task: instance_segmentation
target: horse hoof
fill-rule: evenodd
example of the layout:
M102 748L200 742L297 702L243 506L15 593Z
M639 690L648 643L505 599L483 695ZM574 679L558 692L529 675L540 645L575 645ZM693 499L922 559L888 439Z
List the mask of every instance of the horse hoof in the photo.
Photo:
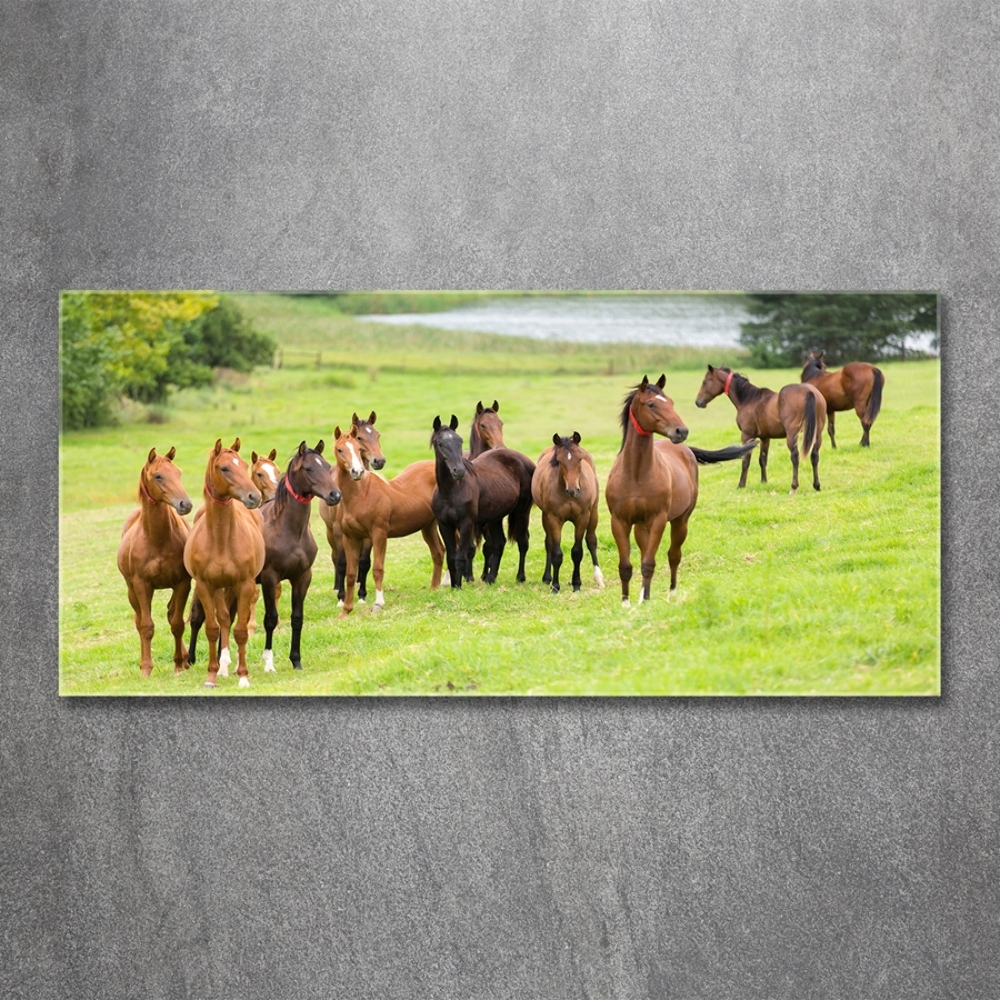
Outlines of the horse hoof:
M450 571L445 571L441 578L440 586L451 586L451 580Z
M263 668L264 672L276 672L273 660L273 650L269 650L265 649L263 653Z
M217 683L213 681L205 681L203 686L206 688L214 689L218 687Z
M604 583L603 576L601 571L598 567L594 567L594 580L596 585L598 589L604 589Z
M623 598L622 603L622 608L627 609L631 608L631 604L629 598Z
M556 585L552 585L554 586L551 586L551 593L556 594L560 593L560 587Z
M301 663L293 663L293 669L298 670L302 670L302 666Z
M140 673L142 677L147 678L151 676L152 670L152 666L146 667L141 668Z
M239 677L238 688L250 688L250 680L248 676Z
M371 610L373 614L382 612L384 605L374 604Z
M345 605L343 599L339 599L337 603L337 606L341 608Z
M365 604L367 600L363 597L359 597L357 603L360 604Z

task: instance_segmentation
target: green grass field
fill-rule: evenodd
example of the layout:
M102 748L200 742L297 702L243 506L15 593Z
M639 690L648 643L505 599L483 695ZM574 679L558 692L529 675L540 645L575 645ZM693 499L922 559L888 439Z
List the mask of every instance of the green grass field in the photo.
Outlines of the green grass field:
M859 447L861 428L853 413L838 415L838 450L824 437L820 466L821 494L805 485L790 497L791 468L784 442L772 442L768 485L761 486L755 457L746 489L738 492L739 463L701 467L699 506L692 517L675 595L669 597L666 546L661 547L650 603L638 607L623 611L608 513L602 497L599 544L606 589L595 590L585 552L581 592L569 589L571 533L564 535L563 592L554 596L542 582L544 539L538 511L533 511L527 584L515 583L516 547L507 548L497 584L430 591L431 561L420 536L390 541L386 565L386 609L377 616L365 605L339 621L329 552L318 510L312 515L320 550L305 611L301 672L287 660L289 588L285 587L275 639L276 673L262 673L263 602L248 650L252 687L238 692L235 675L206 692L204 640L196 667L175 677L164 591L155 600L154 674L147 680L138 676L139 642L115 556L122 523L135 505L138 473L151 445L162 452L174 444L189 494L198 506L206 454L216 438L242 437L244 454L276 448L285 462L302 439L331 441L334 426L376 409L389 476L429 454L433 416L457 414L465 436L477 401L499 399L506 443L536 459L554 434L578 430L595 460L602 488L621 441L617 421L623 394L644 375L667 374L667 391L690 429L689 443L713 449L739 441L731 402L718 398L704 411L693 406L705 362L730 363L734 357L685 349L577 346L361 323L318 299L245 295L239 304L288 351L285 367L176 395L165 424L136 423L64 435L61 442L61 693L66 695L569 694L804 694L929 695L939 694L940 489L938 361L887 363L884 402L867 451ZM754 382L775 388L798 379L798 371L746 372ZM323 353L319 370L308 352Z

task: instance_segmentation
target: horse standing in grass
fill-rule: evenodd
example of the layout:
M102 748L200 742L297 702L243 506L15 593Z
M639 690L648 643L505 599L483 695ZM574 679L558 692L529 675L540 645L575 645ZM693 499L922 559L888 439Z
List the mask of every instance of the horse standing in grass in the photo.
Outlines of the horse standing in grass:
M671 527L671 542L668 554L671 592L676 588L682 546L687 536L689 519L696 506L698 495L698 464L721 462L743 457L756 446L755 442L711 452L684 445L689 432L674 409L673 401L664 395L665 374L654 385L646 378L626 397L620 417L622 444L608 477L605 495L611 516L611 528L619 553L619 569L623 606L629 607L629 587L633 571L630 552L630 537L633 527L641 555L642 586L638 602L649 599L656 554L668 521ZM653 442L653 434L661 434L669 440Z
M221 636L228 655L228 635L231 624L230 602L234 596L237 602L237 616L234 634L237 642L239 687L250 685L246 660L248 625L258 593L256 579L264 565L265 551L261 517L258 511L262 497L250 478L248 466L239 455L240 441L238 437L231 448L224 448L218 439L209 457L204 483L205 513L194 524L184 549L184 564L195 583L197 595L205 614L205 628L209 650L207 687L216 687L220 665L218 645Z
M559 573L562 562L561 536L564 523L569 521L575 528L574 542L571 552L573 563L572 585L575 592L581 589L580 565L582 560L584 536L593 562L594 581L599 588L603 588L603 578L598 563L596 531L598 516L599 486L592 458L581 446L581 435L574 431L571 437L562 437L557 433L553 435L553 445L540 454L532 479L532 499L542 512L542 522L546 537L546 564L542 582L550 584L554 594L560 591Z
M191 512L192 503L181 484L181 471L172 463L177 450L172 446L165 456L158 456L152 448L140 473L138 496L140 507L129 515L124 525L117 555L117 565L127 584L129 601L134 611L134 622L140 637L140 672L143 677L149 677L153 667L151 649L154 627L151 609L153 591L169 588L172 592L168 605L168 618L175 641L175 673L188 668L187 651L183 645L184 613L192 579L185 567L183 556L189 529L182 516Z
M335 589L338 599L338 606L342 607L345 595L345 583L347 562L341 526L343 507L320 507L320 513L326 527L326 536L331 549L331 556L335 571ZM361 420L356 412L352 416L352 427L357 427L357 438L363 464L366 471L381 471L387 461L380 447L380 432L373 427L378 416L373 410L367 420ZM371 539L363 541L359 560L357 580L359 603L364 603L367 595L366 586L367 576L371 566ZM335 469L334 474L339 482L339 474Z
M812 385L821 392L827 404L828 426L831 447L836 448L835 437L835 412L854 409L862 425L863 433L860 443L862 447L870 447L869 435L871 427L880 411L885 377L881 370L873 365L863 362L848 363L839 371L829 372L823 360L823 352L810 353L803 369L801 381Z
M294 669L301 669L300 643L304 614L304 602L312 578L312 566L317 553L317 546L310 528L311 500L318 495L329 508L341 502L341 494L335 482L332 467L322 456L325 444L322 440L311 450L303 440L277 487L273 502L262 508L263 533L266 553L264 565L259 576L265 607L264 622L266 637L263 659L265 672L274 671L272 640L278 621L277 595L281 580L289 580L291 584L291 637L290 658Z
M429 498L399 482L400 477L389 481L365 469L362 459L357 425L352 425L349 432L342 434L339 427L335 429L335 452L338 474L337 482L343 496L341 526L347 559L344 602L341 617L345 617L353 610L354 590L363 543L370 538L372 547L372 574L377 588L373 611L381 611L385 602L383 590L384 566L388 538L405 536L420 531L430 551L433 564L431 587L436 588L440 584L444 550Z
M452 414L450 426L443 426L439 416L434 419L431 444L435 452L435 470L437 486L432 502L432 507L440 525L447 555L452 588L461 588L462 576L468 576L472 568L467 565L476 527L483 529L486 563L483 579L490 584L496 580L505 544L502 518L508 517L509 538L518 543L520 558L517 580L525 581L524 565L528 547L530 510L532 505L531 488L534 463L522 454L507 448L490 449L472 461L462 455L462 438L457 434L458 418Z
M797 492L799 463L798 434L802 433L802 452L809 455L813 471L813 486L818 492L821 488L818 473L819 453L827 410L825 398L814 386L804 383L787 385L778 392L754 385L744 376L724 367L714 368L710 364L695 402L702 409L718 395L727 395L737 409L736 421L745 443L755 438L761 441L759 459L762 484L767 482L766 471L770 439L784 436L790 453L793 471L791 493ZM739 488L745 487L751 457L748 451L743 460Z

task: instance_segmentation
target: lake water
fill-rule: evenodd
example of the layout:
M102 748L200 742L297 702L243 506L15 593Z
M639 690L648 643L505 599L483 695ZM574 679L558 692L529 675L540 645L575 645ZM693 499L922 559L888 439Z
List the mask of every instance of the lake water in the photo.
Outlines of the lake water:
M740 293L702 295L680 294L616 294L604 296L534 296L523 298L502 298L475 303L436 313L359 316L364 320L396 325L423 325L443 329L494 333L545 340L597 343L619 342L714 347L731 347L739 344L740 323L749 318L744 308L745 298Z

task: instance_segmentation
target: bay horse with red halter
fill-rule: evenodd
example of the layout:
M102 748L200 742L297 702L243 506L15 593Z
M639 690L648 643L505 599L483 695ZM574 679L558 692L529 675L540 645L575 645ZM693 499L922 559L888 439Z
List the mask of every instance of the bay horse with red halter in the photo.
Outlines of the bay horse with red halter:
M871 427L880 412L885 377L880 369L867 362L850 362L838 371L830 372L823 360L824 352L810 353L806 361L801 377L801 381L812 385L821 392L827 404L828 426L831 447L836 448L835 437L835 412L853 409L861 422L863 433L860 443L862 447L870 447L869 435Z
M698 500L698 464L721 462L743 457L756 446L755 442L711 452L684 444L690 432L674 409L673 401L664 394L665 374L655 384L646 378L626 396L620 416L622 444L608 477L605 496L611 516L611 528L619 553L619 568L623 606L629 607L629 589L633 571L630 550L630 538L633 527L641 556L642 585L638 602L649 600L657 550L668 522L671 529L669 556L671 592L676 589L682 547L688 532L688 522ZM654 434L664 435L668 440L654 442Z
M343 544L343 535L340 523L343 515L343 509L339 505L332 507L320 507L320 513L326 528L326 536L331 549L331 557L335 572L335 587L339 608L344 605L347 556ZM358 429L357 438L365 471L379 471L385 467L386 459L380 447L380 433L374 426L378 415L372 410L367 420L361 420L356 412L352 415L352 426ZM364 603L367 595L366 583L371 564L371 539L363 542L359 561L357 582L359 603ZM334 477L339 481L339 474L334 467Z
M592 559L594 580L598 588L603 588L603 577L598 564L596 529L598 521L599 486L592 457L581 445L581 435L574 431L572 436L563 437L555 432L552 445L540 454L532 479L532 499L542 512L542 522L546 537L546 564L542 582L551 584L552 593L560 591L559 573L562 562L561 537L563 526L566 522L572 523L575 531L571 553L573 561L572 587L575 592L581 589L580 565L582 560L584 537Z
M529 520L532 503L531 480L536 466L527 456L506 447L490 449L472 461L462 454L462 438L457 434L458 418L452 414L450 425L443 425L439 416L434 419L431 444L435 452L435 472L437 485L432 502L432 508L440 526L447 555L451 586L460 589L463 576L468 577L471 571L468 561L476 528L482 528L486 561L483 579L488 583L495 583L506 541L503 529L503 518L507 516L509 539L518 543L520 558L517 581L525 582L524 568L529 538Z
M153 668L151 648L154 629L151 607L154 590L171 589L167 615L175 643L174 663L177 674L188 667L187 651L183 642L185 607L190 590L191 578L184 564L183 554L190 528L181 516L191 512L192 503L181 483L181 471L172 463L177 450L172 446L165 456L158 456L152 447L140 473L138 494L139 508L131 513L124 524L117 556L117 565L127 584L129 602L134 612L134 622L140 638L140 672L143 677L149 677Z
M205 614L205 627L209 651L207 687L216 687L220 664L218 652L220 637L228 649L228 635L231 624L230 603L234 596L238 605L234 635L237 642L239 687L246 687L250 684L246 660L248 625L258 593L256 580L264 565L265 547L260 513L261 495L252 482L247 464L239 455L240 439L236 438L231 448L223 448L219 439L209 455L204 484L205 511L192 528L184 548L184 564L195 583L196 592Z
M440 584L444 550L433 511L427 498L396 479L387 481L375 472L365 469L361 454L358 425L354 425L344 434L337 426L334 450L337 470L337 482L343 497L341 503L343 512L340 523L347 560L344 603L340 617L346 617L354 608L354 590L363 543L370 538L372 549L372 575L377 589L373 611L381 611L385 602L383 587L385 558L388 539L420 532L430 551L433 564L431 587L436 588Z
M777 393L767 388L754 386L746 377L725 367L715 368L709 365L695 402L699 408L704 408L715 396L726 395L737 409L736 420L745 442L754 438L761 439L759 459L762 483L767 483L766 471L770 439L784 437L790 453L793 472L790 492L794 494L798 488L799 457L798 434L802 434L802 453L809 455L813 471L813 486L818 492L821 488L818 473L819 454L826 415L826 403L821 393L813 386L803 383L786 385ZM749 452L744 456L738 488L745 488L750 459Z
M310 527L311 502L314 497L322 498L328 510L342 500L330 465L323 457L324 443L321 439L312 450L302 441L278 484L273 502L262 508L263 535L265 544L265 561L259 576L265 607L264 623L266 636L263 658L265 672L274 671L272 640L279 618L277 604L280 582L287 579L291 584L291 643L289 656L294 669L301 669L300 641L304 617L304 603L312 577L312 568L318 549Z

